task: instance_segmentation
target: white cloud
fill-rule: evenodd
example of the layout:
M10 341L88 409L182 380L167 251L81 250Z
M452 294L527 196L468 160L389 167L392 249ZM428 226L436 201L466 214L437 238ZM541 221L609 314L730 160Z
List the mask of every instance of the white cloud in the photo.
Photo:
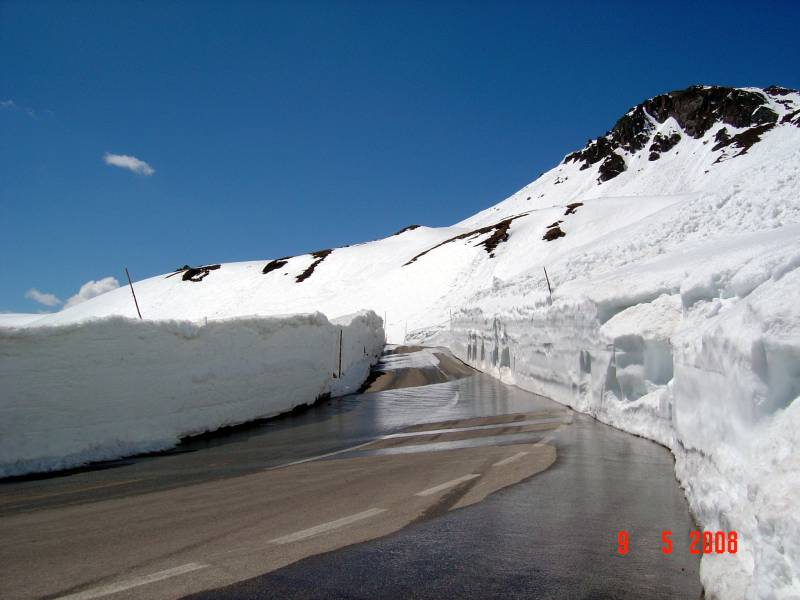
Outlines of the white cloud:
M110 153L106 153L103 158L104 162L109 165L127 169L135 173L147 176L151 175L156 172L149 164L133 156L125 155L119 155Z
M29 299L46 306L51 307L59 305L62 301L58 297L53 294L48 293L44 293L34 288L30 288L25 294L25 298Z
M119 287L119 282L113 277L110 276L96 281L91 280L82 285L78 293L69 298L64 305L64 309L76 305Z
M116 278L109 276L96 281L91 280L83 284L77 293L66 300L63 304L64 309L74 306L111 290L118 288L120 284ZM29 299L48 307L54 307L62 304L62 300L53 294L42 292L35 288L31 288L24 294L25 298Z
M12 100L8 99L10 100L4 100L0 101L0 109L7 109L14 108L16 107L16 103Z

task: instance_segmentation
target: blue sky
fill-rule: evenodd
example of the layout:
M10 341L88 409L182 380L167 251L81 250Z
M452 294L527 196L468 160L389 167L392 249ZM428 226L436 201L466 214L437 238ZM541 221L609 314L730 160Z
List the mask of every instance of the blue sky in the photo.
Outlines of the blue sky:
M85 282L111 276L121 280L125 264L137 280L188 264L271 258L383 237L411 223L447 226L513 193L591 138L604 132L631 106L652 95L696 83L800 87L796 33L800 2L719 3L567 2L39 2L0 1L0 311L36 311L48 308L24 296L32 287L66 301ZM155 170L149 175L104 162L106 153L136 157Z

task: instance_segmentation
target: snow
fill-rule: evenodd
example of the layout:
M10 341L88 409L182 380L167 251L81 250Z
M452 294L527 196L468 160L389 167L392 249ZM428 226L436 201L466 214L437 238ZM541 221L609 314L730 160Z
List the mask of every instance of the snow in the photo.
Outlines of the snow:
M182 437L277 414L314 401L325 394L337 396L356 391L383 350L384 336L380 318L370 311L330 321L321 313L286 316L244 317L205 322L177 321L143 321L121 317L105 317L78 324L20 328L0 328L0 381L4 382L0 403L0 477L71 467L90 462L173 447ZM338 370L339 332L342 336L342 378L333 377Z
M800 598L800 519L794 507L799 496L800 315L796 303L800 280L800 126L780 123L740 157L729 148L713 150L720 122L696 139L684 133L675 146L651 162L647 146L635 154L619 150L628 169L608 181L598 184L599 162L582 170L580 162L562 162L507 199L449 228L420 227L380 240L333 250L302 283L296 279L316 258L308 254L290 258L282 268L263 274L267 260L223 264L199 282L183 281L180 275L164 274L134 283L144 319L198 321L317 311L339 316L368 307L384 318L388 341L446 346L465 361L508 382L545 395L620 428L656 440L671 449L676 458L676 475L702 528L739 531L741 542L737 555L703 557L701 574L708 598ZM137 315L128 289L124 287L25 325L21 331L47 326L71 327L101 317ZM518 215L491 257L481 245L492 231L443 243L455 237ZM764 97L779 119L800 108L800 93ZM656 124L650 134L680 132L677 121ZM542 239L551 224L558 222L565 236L551 241ZM553 290L551 298L544 274L545 267ZM567 215L567 205L581 205Z
M42 318L43 315L38 313L0 313L0 326L12 327L21 326L32 322Z
M411 368L417 369L436 368L439 364L439 360L436 354L441 349L433 348L422 348L417 351L394 354L385 353L381 358L376 368L377 370L386 372L395 370ZM398 346L390 345L386 350L393 350Z

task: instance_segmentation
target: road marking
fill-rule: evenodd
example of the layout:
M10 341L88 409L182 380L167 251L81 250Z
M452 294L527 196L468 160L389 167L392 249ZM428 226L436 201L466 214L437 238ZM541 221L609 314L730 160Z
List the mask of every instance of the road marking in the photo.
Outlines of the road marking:
M264 470L269 471L294 466L341 454L353 451L367 446L375 442L377 440L371 440L361 444L336 451L314 456L267 468Z
M378 508L372 508L365 511L322 524L271 540L270 543L277 544L284 544L302 540L346 526L358 521L372 517L382 513L386 512L386 509Z
M458 485L461 483L480 477L480 474L469 474L458 478L424 490L415 494L417 496L423 497L432 495L444 490Z
M547 436L546 436L536 443L535 442L534 447L540 447L545 445L552 440L554 436L552 434Z
M552 417L554 418L528 419L529 420L475 426L419 431L405 432L385 435L376 439L381 440L411 437L443 434L507 428L512 428L530 425L548 424L553 423L563 423L562 417Z
M208 567L208 565L196 563L187 563L187 564L148 575L113 584L103 586L64 596L59 597L58 600L88 600L116 593L140 586L152 583Z
M493 467L503 466L515 461L530 453L527 451L522 451L511 456L497 462L492 465Z
M555 423L570 424L572 421L566 422L560 417L555 417L512 422L468 427L411 432L405 432L380 436L366 442L339 450L294 461L266 468L265 471L269 471L299 465L358 450L384 440L409 437L413 437L480 430L496 429L508 427L518 427L527 425ZM509 434L506 439L514 439L514 434ZM499 436L491 436L484 439L491 440ZM550 439L545 438L539 445L544 443Z

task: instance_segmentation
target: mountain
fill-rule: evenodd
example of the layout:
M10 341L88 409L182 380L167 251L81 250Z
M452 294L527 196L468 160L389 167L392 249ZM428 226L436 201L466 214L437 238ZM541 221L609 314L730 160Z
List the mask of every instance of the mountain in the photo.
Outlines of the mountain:
M778 228L799 221L796 197L797 143L800 138L800 93L783 88L745 89L698 86L649 99L628 111L610 130L507 199L449 228L407 227L386 239L291 257L221 265L202 265L138 282L136 288L144 316L149 318L198 319L253 314L323 310L327 315L347 314L367 305L388 318L389 339L401 342L405 332L448 320L450 311L493 295L493 289L515 290L530 302L547 297L542 266L546 266L557 288L589 279L619 267L658 256L691 241ZM137 316L128 290L124 288L42 319L37 324L55 324L108 314ZM773 189L769 198L759 202L765 185Z
M792 508L800 494L800 401L800 212L800 92L774 86L763 89L695 86L651 98L630 109L614 126L512 196L449 228L410 226L385 239L297 256L218 265L187 266L134 284L144 318L210 320L236 316L321 311L334 317L368 307L386 318L389 341L411 340L448 345L462 360L516 385L544 394L623 429L654 439L670 448L676 457L676 472L699 523L708 530L736 530L743 541L737 555L706 555L701 573L710 598L779 598L800 587L800 523ZM26 325L54 325L114 314L137 317L128 288L122 288Z

